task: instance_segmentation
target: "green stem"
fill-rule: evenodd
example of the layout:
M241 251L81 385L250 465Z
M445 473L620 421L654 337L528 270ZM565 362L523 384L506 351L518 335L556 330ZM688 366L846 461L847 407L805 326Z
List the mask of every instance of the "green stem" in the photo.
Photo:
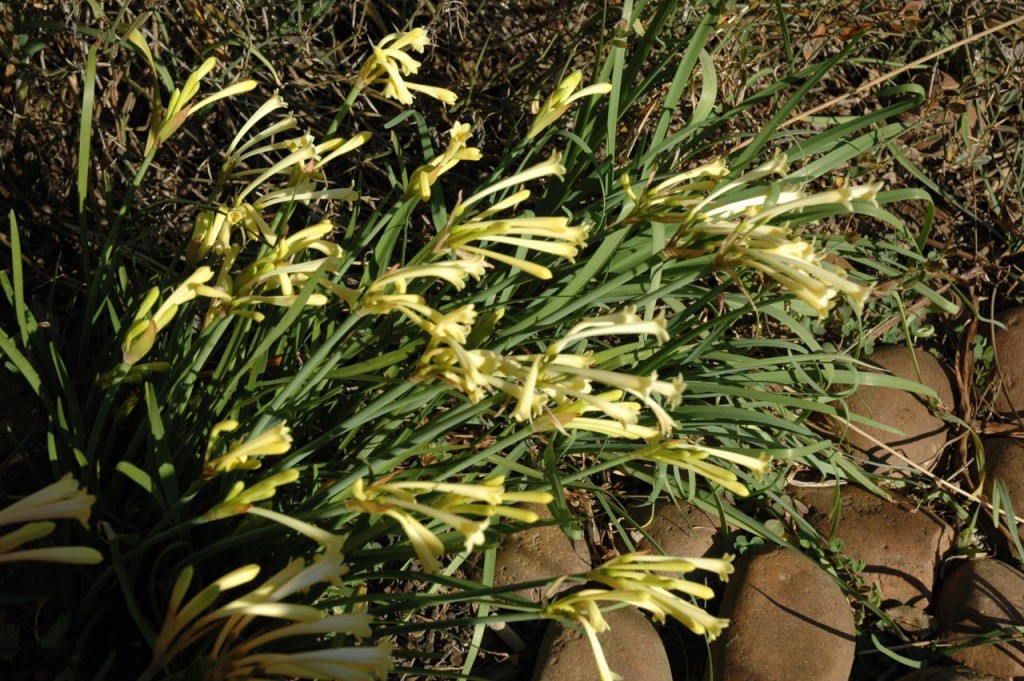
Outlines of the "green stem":
M362 92L362 88L357 86L353 86L324 135L324 139L330 139L335 136L342 122L349 112L357 96Z

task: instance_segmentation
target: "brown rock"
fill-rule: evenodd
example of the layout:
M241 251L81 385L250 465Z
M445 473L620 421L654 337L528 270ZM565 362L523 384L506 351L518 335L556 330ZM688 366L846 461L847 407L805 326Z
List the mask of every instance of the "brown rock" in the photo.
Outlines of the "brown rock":
M883 466L900 468L908 465L874 442L873 438L898 451L912 461L926 468L932 467L936 462L946 441L946 423L931 413L927 399L909 392L878 386L861 386L847 401L849 409L853 413L899 429L901 434L859 424L852 424L869 434L871 438L849 429L844 437L855 453ZM919 349L913 354L917 361L916 367L909 348L900 346L880 348L867 360L895 376L927 385L938 393L940 405L953 408L953 393L951 381L943 366L927 352Z
M1018 501L1024 508L1024 440L1013 438L996 437L984 440L986 474L984 490L991 497L993 481L998 478L1004 482L1010 495L1016 506Z
M1006 681L1005 679L978 672L965 667L927 667L915 671L901 677L896 681Z
M853 613L842 591L825 571L805 556L789 548L776 548L739 558L724 595L720 615L732 620L720 639L712 645L712 655L705 678L717 681L791 681L795 679L822 681L847 681L853 665L855 649L855 627Z
M835 536L843 542L843 555L866 563L863 574L867 583L876 583L884 600L892 600L911 605L927 607L935 581L936 569L942 557L952 546L953 532L948 525L924 510L914 510L909 502L891 503L857 487L845 484L841 489L840 513L837 528L831 522L835 491L833 487L799 488L793 492L794 496L809 507L807 519L824 537Z
M598 635L609 668L629 681L672 681L672 675L667 655L656 629L637 608L629 607L605 611L604 616L611 629ZM591 646L586 636L572 627L553 621L546 632L540 647L533 681L597 681L598 673Z
M652 518L649 505L634 510L633 517L639 523L644 523L650 516L650 521L643 525L643 532L630 529L630 537L638 552L643 551L671 556L688 557L720 556L723 550L717 541L721 536L719 518L685 502L677 504L670 501L657 503ZM627 544L617 537L617 546L623 553L629 550Z
M957 568L943 583L936 600L936 616L942 636L959 638L985 635L1006 627L1024 625L1024 574L994 559L968 561ZM988 674L1005 677L1024 677L1024 641L1018 638L1011 642L971 647L952 654L953 658L972 669Z
M1024 414L1024 308L1013 308L997 314L995 319L1007 327L1006 331L993 325L991 336L996 356L995 393L993 401L993 409L1002 416L1012 417Z
M496 549L494 585L501 586L586 572L591 569L590 556L585 541L572 542L557 525L547 525L527 529L503 538ZM546 586L517 590L516 595L535 601L541 601ZM552 517L546 506L530 504L525 506L536 512L545 520Z
M984 440L985 456L985 477L983 489L987 496L992 499L995 479L1001 480L1005 486L1016 513L1019 517L1024 506L1024 439L997 437ZM1012 541L1011 530L1003 523L999 529L1003 535ZM1019 536L1024 540L1024 532Z

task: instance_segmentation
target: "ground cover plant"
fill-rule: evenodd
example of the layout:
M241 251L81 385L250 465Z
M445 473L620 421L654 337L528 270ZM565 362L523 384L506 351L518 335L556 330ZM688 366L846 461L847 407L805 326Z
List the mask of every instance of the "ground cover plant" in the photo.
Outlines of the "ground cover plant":
M795 476L857 483L882 494L881 479L830 440L826 423L869 421L847 413L844 397L868 382L936 396L916 382L864 372L860 354L881 336L907 343L930 334L922 314L976 308L978 299L931 276L946 252L936 248L931 195L916 187L892 187L888 163L929 92L919 83L900 80L845 114L800 118L810 93L858 55L855 39L727 89L716 65L737 10L727 3L636 2L574 7L580 43L540 54L509 105L468 77L447 43L487 15L450 2L432 9L255 3L236 20L208 7L87 2L58 21L32 3L3 15L13 62L40 65L60 49L82 52L72 85L76 120L60 133L73 148L75 170L69 212L47 223L22 183L30 160L3 152L8 183L0 337L8 424L0 515L6 660L19 679L39 670L56 678L467 678L496 656L487 626L543 620L565 621L586 634L604 679L613 678L597 636L607 625L600 610L629 603L713 640L729 623L704 607L717 585L684 578L699 569L727 580L733 556L716 559L610 551L609 536L636 528L626 502L694 504L742 531L733 553L767 543L794 546L815 557L846 590L880 651L910 640L857 582L857 569L795 511L784 485ZM493 586L499 539L546 521L589 539L596 560L590 572L543 581L578 587L535 603L514 595L522 585ZM925 490L973 526L983 509L942 488ZM312 49L326 77L312 97L293 65ZM256 36L255 21L333 43ZM187 41L181 15L208 22ZM232 25L233 39L204 39L219 24ZM542 520L529 504L547 505L553 520Z

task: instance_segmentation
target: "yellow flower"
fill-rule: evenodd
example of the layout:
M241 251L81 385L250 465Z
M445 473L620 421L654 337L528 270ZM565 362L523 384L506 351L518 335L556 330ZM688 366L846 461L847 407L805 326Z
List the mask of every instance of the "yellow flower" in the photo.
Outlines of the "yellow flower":
M448 147L444 153L435 157L426 164L415 169L411 175L405 195L406 200L417 193L423 201L429 201L431 193L431 187L441 175L449 170L462 160L475 161L480 159L482 155L479 149L474 147L467 147L466 143L471 133L471 126L467 123L461 123L456 121L449 132L450 138Z
M321 679L325 678L342 679L383 679L392 668L390 659L391 645L383 642L373 647L342 647L290 653L270 654L255 654L245 658L245 662L254 670L258 670L262 673L304 679ZM314 633L310 625L305 625ZM331 634L337 629L329 629Z
M562 338L549 346L547 352L549 356L557 355L570 345L580 340L596 336L653 335L660 345L669 340L666 320L662 312L652 320L644 320L636 314L636 307L628 304L621 311L589 318L578 323Z
M542 611L542 617L574 621L584 628L593 650L602 681L610 681L619 677L607 665L596 634L610 629L601 614L598 602L628 604L649 611L657 622L665 623L666 617L672 617L698 635L706 635L709 640L714 640L728 624L728 620L714 617L674 592L679 592L705 599L713 597L713 593L709 587L677 577L659 574L665 572L684 574L700 569L715 573L725 581L733 571L732 556L726 556L722 559L696 558L678 558L625 553L582 575L583 579L600 584L603 588L588 588L573 592L546 605Z
M247 488L242 481L237 481L229 491L224 500L202 515L197 521L201 523L210 522L245 513L249 511L253 504L272 498L276 493L277 488L295 482L299 477L299 471L293 468L270 476Z
M266 518L290 528L310 539L317 542L330 552L340 552L345 538L321 529L311 524L288 515L267 509L254 506L245 509L248 514Z
M266 239L273 247L234 276L230 271L240 250L238 244L226 250L215 287L201 286L196 288L197 293L215 299L206 316L204 328L216 318L228 314L250 317L258 322L264 319L263 313L247 308L263 304L288 307L295 304L301 288L312 274L322 269L326 272L335 272L341 267L343 251L337 244L322 238L333 230L333 223L324 220L287 236L279 237L272 235ZM305 300L306 306L325 306L330 300L324 293L311 293ZM296 257L308 251L317 251L327 257L299 262L295 261ZM321 287L336 295L345 291L344 287L325 280L320 282Z
M664 436L659 429L632 423L626 423L605 419L578 416L577 413L554 410L553 413L542 416L531 423L531 431L536 432L542 432L556 430L563 432L567 430L582 430L612 437L630 440L644 440L648 442L656 442Z
M427 572L434 573L441 571L437 558L445 553L444 543L438 535L412 515L413 513L433 519L449 526L464 536L464 548L467 552L484 543L486 538L484 533L492 516L499 515L516 518L526 522L536 522L536 514L506 506L505 502L532 501L536 503L551 503L552 495L540 492L505 492L503 477L496 477L479 484L414 481L381 482L366 486L361 478L353 486L353 498L346 504L353 511L386 515L398 522L408 537L417 556ZM416 496L425 493L444 495L430 503L418 501ZM466 519L465 514L483 516L482 520Z
M83 547L54 547L14 550L26 543L49 536L56 529L56 524L48 521L27 523L16 530L0 536L0 563L20 561L39 561L72 564L94 564L102 562L102 555L93 548Z
M483 199L505 189L547 176L564 177L566 170L561 163L561 154L557 152L552 152L551 156L543 162L538 163L493 184L474 194L467 199L458 203L452 212L451 218L453 222L463 215ZM482 218L508 208L528 198L530 194L528 190L521 190L479 214L477 218Z
M636 194L627 174L623 174L620 179L621 184L631 203L629 215L624 222L631 223L648 220L670 223L686 221L691 208L699 204L706 194L717 186L717 179L728 174L728 168L723 159L715 160L692 169L674 175L652 187L645 187L640 196ZM697 178L705 178L698 182L690 182Z
M419 278L435 278L444 280L453 285L457 290L462 290L465 286L466 280L470 277L478 281L486 271L484 259L480 257L466 259L401 267L378 277L367 289L369 295L386 290L389 286L394 288L400 294L406 294L409 281Z
M211 458L215 440L220 433L234 431L239 425L235 420L226 420L215 425L210 435L204 467L204 478L209 479L219 474L237 470L256 470L262 465L256 457L271 455L282 455L291 449L292 439L289 428L283 423L248 439L243 442L236 442L231 445L227 453L219 457Z
M600 609L594 601L583 601L572 611L576 621L583 629L591 646L600 681L623 681L624 677L611 669L604 654L598 635L611 630L601 613Z
M716 182L728 172L724 162L719 160L674 176L637 196L624 175L623 186L634 205L626 222L649 220L679 223L679 228L667 253L672 254L677 241L684 240L688 251L719 250L713 266L732 273L737 264L751 267L774 279L824 317L830 310L838 293L847 294L859 312L872 292L870 287L851 282L842 270L832 271L821 266L822 256L816 252L813 244L792 235L787 218L815 207L840 206L851 212L855 210L854 201L875 202L881 183L848 187L808 194L798 188L753 184L766 177L789 172L785 154L778 155L734 179ZM688 181L699 177L708 179L697 182ZM741 198L729 200L730 194Z
M280 174L286 174L291 175L295 169L303 167L308 163L316 163L316 150L310 139L304 143L294 145L294 149L268 167L254 172L259 173L247 185L234 195L234 206L241 206L250 194L274 176Z
M79 487L78 483L69 473L57 481L0 510L0 526L18 523L26 523L17 529L0 536L0 563L19 561L39 561L75 564L96 564L103 560L102 554L90 547L51 547L16 550L26 543L47 537L55 530L56 526L51 520L60 519L77 519L86 529L95 498Z
M494 194L528 181L552 175L562 177L566 171L556 151L546 160L490 185L457 204L453 209L448 223L440 235L435 246L436 253L448 250L461 255L473 255L505 263L541 279L550 279L552 275L548 267L470 243L485 241L523 248L558 256L572 261L586 241L587 231L586 226L569 226L569 219L562 216L530 216L496 217L499 213L511 209L530 196L530 190L521 189L484 210L476 212L471 210L477 203Z
M421 54L430 42L427 32L421 28L416 28L410 31L394 33L384 37L373 49L373 53L364 64L359 73L356 81L357 87L362 88L372 84L384 83L383 95L406 105L413 103L413 92L418 92L439 100L447 104L454 104L458 98L451 90L409 82L402 76L415 75L422 64L407 54L408 48Z
M821 256L814 251L812 243L801 240L795 240L778 245L760 248L755 243L734 246L732 250L723 260L730 264L742 264L762 272L779 283L797 297L812 307L820 317L825 317L830 310L838 293L845 293L860 313L871 294L874 286L863 286L849 280L843 270L830 271L821 265Z
M217 66L217 59L210 57L196 71L191 74L181 89L175 89L156 126L150 129L146 150L147 154L154 148L168 139L185 121L192 113L221 99L253 90L257 84L255 80L246 80L229 86L191 105L191 100L198 94L200 81Z
M749 469L759 476L769 471L771 466L770 457L763 451L756 457L691 443L680 440L667 440L632 452L630 456L634 459L651 461L681 467L700 475L742 497L749 496L749 491L731 471L708 461L711 456L731 462Z
M95 498L79 487L78 483L69 472L56 482L49 485L0 510L0 525L6 525L41 520L51 520L67 518L79 521L83 528L88 528L88 521Z
M563 115L569 108L572 103L584 97L595 95L603 95L611 92L613 86L609 83L597 83L576 91L582 80L582 71L576 70L564 79L541 106L530 129L526 135L526 139L532 139Z
M505 219L481 220L474 219L451 227L441 242L440 247L471 254L491 260L499 261L522 270L540 279L550 279L553 275L548 268L535 263L490 249L468 244L478 241L488 241L524 249L528 249L561 257L573 262L579 248L586 243L587 228L582 226L569 226L569 219L565 217L526 217L520 216ZM550 239L544 241L538 238Z
M419 377L433 376L456 386L474 401L483 399L486 388L503 392L517 402L511 416L519 421L534 421L533 430L538 431L577 428L630 439L660 440L659 431L638 425L639 404L619 401L626 392L638 398L658 419L661 434L670 433L674 426L673 420L654 397L659 396L672 406L680 402L685 385L680 376L670 381L659 380L656 373L640 376L592 368L593 360L589 355L563 354L558 352L569 344L600 335L652 334L660 341L667 339L666 321L661 317L644 322L635 313L635 308L628 307L621 312L598 316L577 324L563 339L554 343L546 353L502 356L485 349L468 350L462 346L470 325L458 326L461 334L435 335L420 361ZM578 416L586 411L600 410L616 421L607 421ZM617 393L592 394L594 383L601 383L619 389ZM421 321L421 327L431 330L426 321Z
M369 678L370 674L385 675L390 668L390 647L386 642L373 647L355 646L295 650L296 643L289 643L292 653L263 652L259 649L283 640L306 636L315 646L328 634L362 639L370 635L371 616L359 611L328 615L317 607L287 602L288 598L317 584L340 584L340 579L347 571L341 554L332 548L307 563L295 558L284 568L257 587L219 607L214 607L223 593L252 582L260 572L259 565L248 565L228 573L202 590L186 603L185 598L195 572L190 565L180 574L173 587L163 625L154 643L149 673L163 670L178 656L191 648L190 657L203 656L208 678L222 680L255 678L270 674L310 679L323 678ZM289 620L290 624L250 633L246 631L257 621L262 622L269 618Z
M270 126L243 143L242 140L248 132L264 118L276 110L287 107L287 104L275 89L271 97L251 115L238 131L226 150L225 155L224 171L228 171L242 161L245 157L245 152L260 142L279 132L296 127L296 119L290 114L274 126Z
M159 289L154 287L146 295L141 306L127 332L123 344L123 361L128 364L134 364L147 354L155 342L157 333L168 325L181 305L201 295L207 296L220 294L209 287L204 286L214 275L213 270L205 265L196 269L185 281L172 291L159 308L150 316L146 317L159 297Z
M651 396L655 394L665 397L668 404L675 407L681 400L685 385L680 376L671 381L659 380L656 371L647 376L640 376L585 367L577 367L559 362L557 360L547 363L548 372L578 377L588 382L597 382L619 389L640 399L656 416L663 433L669 433L674 427L674 422L665 410Z

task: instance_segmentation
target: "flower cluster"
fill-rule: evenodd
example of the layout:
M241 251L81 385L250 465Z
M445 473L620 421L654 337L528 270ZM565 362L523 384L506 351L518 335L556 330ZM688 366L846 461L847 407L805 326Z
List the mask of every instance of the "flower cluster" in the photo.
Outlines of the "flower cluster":
M767 473L771 465L771 459L766 453L762 452L756 456L741 454L679 440L667 440L632 451L629 455L631 459L670 465L685 469L703 477L737 495L744 497L749 495L749 491L733 472L708 460L712 456L749 469L759 476Z
M441 570L437 558L446 551L441 537L421 522L416 516L424 517L448 526L463 536L463 545L467 552L486 542L484 533L493 516L504 516L528 523L536 522L539 518L534 512L508 505L522 502L546 504L553 500L553 496L545 492L512 492L504 490L504 477L496 476L480 484L415 481L377 482L367 486L361 478L353 486L353 498L347 502L349 509L357 512L384 515L397 521L407 536L418 558L427 572L436 573ZM439 495L427 503L416 498L423 494Z
M437 330L422 358L418 376L439 378L457 387L472 400L479 401L490 391L502 392L516 401L512 416L520 422L531 421L536 431L573 428L608 434L612 433L632 439L656 440L673 429L673 420L654 396L659 396L672 406L680 401L684 385L681 378L670 381L660 380L656 373L640 376L594 368L591 355L561 352L568 346L595 336L652 335L660 342L667 340L666 321L660 316L650 320L641 319L634 308L628 306L621 311L583 320L543 353L502 355L486 349L467 349L464 345L466 325L459 327L458 333L448 333L443 329ZM641 407L649 409L658 421L658 429L639 425ZM579 416L588 411L602 412L608 419ZM595 393L594 384L609 386L613 390Z
M468 329L452 330L460 324L456 320L459 316L458 312L443 314L429 307L422 295L409 292L409 283L418 279L437 279L447 282L459 290L464 289L468 278L480 279L486 270L483 258L476 257L462 260L446 261L422 265L412 265L398 268L379 277L362 291L354 292L336 285L332 287L338 296L347 299L350 305L362 314L387 314L391 312L400 312L429 334L442 333L441 329L449 329L443 333L462 333Z
M415 169L411 175L405 197L407 199L418 194L423 201L429 200L432 186L442 174L450 170L461 161L476 161L482 158L481 152L478 148L466 146L471 133L471 126L467 123L461 123L456 121L449 132L450 140L447 149L426 164Z
M188 566L180 573L174 585L161 629L154 643L150 673L164 669L181 653L206 641L207 678L222 681L251 679L277 675L306 679L330 678L367 680L382 678L391 667L390 644L383 642L375 646L330 646L298 651L290 644L288 653L264 650L281 641L298 637L332 638L334 644L349 636L359 640L370 636L371 617L360 611L330 615L318 607L290 602L285 600L319 585L342 587L341 578L348 572L341 549L344 539L286 514L250 506L246 512L279 523L318 543L324 549L308 563L300 558L293 559L281 570L247 593L211 610L223 593L252 582L261 572L260 565L250 564L230 572L201 590L186 603L184 599L194 577L194 567ZM257 618L287 620L290 624L245 635Z
M273 239L272 246L254 261L239 271L232 272L241 247L233 245L224 255L216 281L216 295L206 316L205 325L209 325L214 319L230 314L247 317L258 322L264 320L264 314L252 308L261 304L288 307L296 303L300 291L312 274L318 271L335 272L341 265L342 249L336 244L323 238L333 230L333 225L326 220L287 236ZM305 300L306 306L322 306L327 304L329 299L324 293L310 293ZM305 260L297 259L312 250L323 256ZM326 284L321 283L321 289L332 291Z
M328 187L325 166L367 142L370 133L359 133L348 139L339 138L317 143L309 133L277 141L276 137L297 127L291 114L255 133L256 127L269 116L287 105L276 91L242 126L229 147L217 186L238 186L230 202L199 212L186 254L186 262L195 270L171 294L153 314L149 314L159 297L159 289L149 291L128 328L123 343L125 364L135 364L150 351L160 330L170 323L181 305L200 296L212 300L203 322L203 329L222 316L234 315L262 321L265 315L257 309L261 305L292 306L306 282L315 271L338 272L344 255L341 247L326 238L334 229L332 222L322 221L289 234L286 222L271 228L266 211L284 203L309 204L316 200L356 201L360 197L353 189ZM259 239L265 246L260 255L240 269L235 268L243 247L249 239ZM312 292L305 299L306 306L323 306L330 301L324 293ZM212 255L220 259L216 271L209 265L197 266ZM193 91L194 85L185 84L184 94ZM285 181L267 189L279 177ZM320 255L314 258L304 257L312 251ZM223 97L236 93L232 90L225 90Z
M194 568L190 566L181 572L174 585L162 627L154 643L150 672L162 670L177 656L206 640L207 678L222 681L264 678L275 675L306 679L330 678L363 679L383 678L390 668L390 646L386 641L373 646L333 646L286 652L274 652L265 650L282 641L299 637L322 638L329 635L337 642L350 637L359 640L369 637L372 617L361 612L328 615L318 607L289 602L285 599L321 584L341 585L340 578L347 572L341 553L330 547L307 564L303 559L293 559L281 570L250 591L211 610L222 594L252 582L262 570L257 564L246 565L223 576L207 586L186 602L185 597L194 578ZM246 632L257 618L284 620L291 623L250 633Z
M167 104L161 112L158 103L154 101L154 124L150 128L146 151L148 153L165 141L179 129L191 114L219 100L249 91L255 88L258 83L254 80L245 80L229 86L194 103L192 101L198 93L200 83L217 65L217 60L211 57L189 76L182 88L174 90Z
M78 483L69 473L57 481L0 510L0 526L26 523L17 529L0 536L0 563L19 561L42 561L75 564L95 564L104 560L97 550L87 547L55 547L26 549L20 548L23 544L49 536L57 527L51 520L62 519L76 519L86 529L95 497L80 489Z
M473 244L475 242L485 241L528 249L565 258L571 262L586 241L587 228L582 226L569 226L569 218L553 216L529 216L497 217L500 213L511 209L530 197L531 191L521 188L484 210L475 212L471 209L482 200L506 189L519 186L528 181L550 176L562 177L566 171L557 152L547 159L507 178L492 184L461 202L453 209L449 223L440 236L434 251L450 250L457 253L475 255L507 264L542 279L550 279L552 275L548 268L537 263Z
M638 554L624 554L582 575L589 581L598 583L605 588L585 588L551 602L541 611L544 617L578 623L584 630L592 647L602 681L613 681L623 678L610 669L604 656L597 634L610 629L602 615L598 603L627 604L646 610L660 623L671 617L698 635L706 635L709 640L714 640L728 624L728 620L715 617L678 594L704 599L712 598L715 594L708 586L689 581L679 576L657 574L661 572L683 575L696 570L704 570L717 574L724 582L733 571L732 556L721 558L679 558Z
M219 474L236 470L253 470L261 467L261 462L257 457L286 454L291 448L292 439L289 428L283 423L246 440L233 442L226 453L220 456L214 457L218 439L221 433L232 432L240 426L233 418L217 423L211 430L205 457L204 478L211 478Z
M531 140L566 113L572 103L587 96L608 94L612 89L611 83L596 83L576 91L582 81L582 71L576 70L566 77L539 108L534 121L526 136L526 140Z
M810 241L794 235L788 223L810 208L837 207L853 212L855 201L874 203L881 184L877 183L813 193L759 182L772 175L783 175L789 171L785 156L781 154L732 180L723 179L729 172L725 162L720 159L674 176L636 195L627 176L622 177L623 186L633 205L627 222L654 221L679 225L668 254L716 249L715 267L731 273L739 265L755 269L778 282L798 298L812 307L819 316L828 315L839 293L845 294L859 311L871 294L871 287L851 282L843 269L830 269L823 265L823 257Z
M601 681L612 681L623 678L612 671L605 660L597 634L610 629L600 612L599 602L628 604L649 611L657 622L664 623L668 615L694 632L714 640L728 624L727 620L714 617L674 592L679 592L702 599L713 598L713 592L709 587L677 577L656 574L662 572L687 573L696 570L706 570L717 574L725 581L733 570L730 556L720 559L698 558L678 558L632 554L624 554L587 573L585 577L608 588L587 588L552 602L544 608L543 616L553 619L566 619L579 623L583 628L592 647L598 666Z
M373 53L365 63L358 74L356 85L360 88L375 84L384 84L383 93L385 97L394 99L405 105L413 104L414 92L421 93L450 105L457 101L456 94L447 89L415 83L405 80L403 76L415 75L422 64L407 54L410 49L421 54L430 42L427 32L421 28L415 28L410 31L395 33L385 36L373 49Z
M172 292L155 312L149 314L159 298L159 288L155 287L148 291L130 325L122 342L123 360L126 364L134 364L147 354L155 342L157 334L172 321L181 305L200 296L219 296L221 291L206 285L214 276L213 270L206 266L198 268L179 285Z

